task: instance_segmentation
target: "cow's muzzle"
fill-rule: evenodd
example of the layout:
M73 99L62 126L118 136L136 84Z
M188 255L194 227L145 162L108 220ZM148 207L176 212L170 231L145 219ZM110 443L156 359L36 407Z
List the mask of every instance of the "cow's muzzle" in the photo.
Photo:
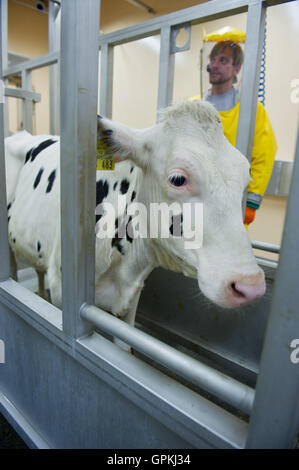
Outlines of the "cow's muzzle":
M260 298L266 293L266 288L265 277L262 269L259 273L250 275L244 275L236 276L234 280L229 283L226 289L226 296L227 300L232 307L239 307L247 304L256 300Z

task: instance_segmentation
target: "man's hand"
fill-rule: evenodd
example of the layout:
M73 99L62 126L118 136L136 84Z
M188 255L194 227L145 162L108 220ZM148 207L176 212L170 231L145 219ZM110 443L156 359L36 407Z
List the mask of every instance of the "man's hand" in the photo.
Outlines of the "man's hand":
M247 226L248 225L254 221L256 212L256 209L252 208L253 207L246 206L245 213L244 222Z

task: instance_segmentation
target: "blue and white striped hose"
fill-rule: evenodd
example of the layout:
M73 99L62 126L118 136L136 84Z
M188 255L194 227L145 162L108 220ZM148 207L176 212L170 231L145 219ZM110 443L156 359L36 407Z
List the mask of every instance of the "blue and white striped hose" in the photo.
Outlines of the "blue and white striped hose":
M258 89L258 99L264 106L265 104L265 80L266 60L266 25L265 23L265 28L263 46L262 54L261 58L261 62L260 75Z

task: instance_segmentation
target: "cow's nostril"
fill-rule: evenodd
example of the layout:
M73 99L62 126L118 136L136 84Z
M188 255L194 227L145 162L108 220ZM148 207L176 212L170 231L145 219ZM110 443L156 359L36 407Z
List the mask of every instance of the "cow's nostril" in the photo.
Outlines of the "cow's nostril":
M242 298L245 298L246 296L243 292L236 287L236 283L234 282L232 283L231 284L231 288L235 296L238 296Z
M264 295L266 288L265 281L252 284L238 281L230 283L230 289L233 296L234 300L241 304L245 304L246 303L257 299Z

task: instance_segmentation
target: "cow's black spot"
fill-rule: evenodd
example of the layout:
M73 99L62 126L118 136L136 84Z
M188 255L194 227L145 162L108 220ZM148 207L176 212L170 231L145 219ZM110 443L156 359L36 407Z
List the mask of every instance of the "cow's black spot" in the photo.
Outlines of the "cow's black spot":
M126 237L127 241L131 243L133 242L133 238L128 234L128 228L132 220L132 216L130 216L126 227Z
M30 159L31 153L31 152L33 149L32 148L26 153L25 162L24 164L26 164L29 159Z
M52 171L48 178L48 185L46 189L46 193L49 193L51 190L53 186L54 180L55 182L56 173L56 169Z
M30 161L33 162L37 155L46 148L56 142L55 140L51 139L47 139L39 144L37 147L31 150L31 156Z
M41 248L41 244L39 240L37 243L37 251L40 252Z
M116 218L115 221L115 236L112 240L111 245L112 247L116 247L121 254L123 255L125 254L124 249L121 243L121 242L124 238L126 233L126 227L125 220L123 219Z
M13 238L12 242L13 241L14 244L16 242L16 238Z
M120 253L120 254L124 255L123 245L122 247L121 242L122 239L117 236L113 238L111 244L112 247L116 247L117 249Z
M113 190L115 190L117 186L117 182L115 182L113 188Z
M132 243L133 242L133 238L128 235L128 232L126 236L128 242Z
M7 211L8 213L11 207L12 203L9 203L7 207ZM10 221L11 215L10 217L9 215L7 221L8 219L8 224Z
M113 130L109 129L107 129L103 131L103 135L109 137L107 136L111 136L113 132Z
M133 165L130 170L130 173L132 173L134 169Z
M117 218L115 221L115 230L116 228L115 236L116 238L123 239L126 237L126 220L123 218Z
M44 169L42 168L41 168L38 173L34 182L33 187L35 190L38 185L41 179Z
M129 188L130 183L129 182L127 179L123 179L121 182L120 191L122 194L126 194Z
M171 235L173 235L173 220L172 218L172 223L169 229Z
M104 214L98 214L100 215L96 214L96 223L100 220L103 215Z
M131 197L131 202L133 202L133 200L134 200L136 196L136 192L134 191L133 190Z
M109 185L107 181L99 180L96 184L96 203L97 205L101 203L105 197L107 197L109 190Z

